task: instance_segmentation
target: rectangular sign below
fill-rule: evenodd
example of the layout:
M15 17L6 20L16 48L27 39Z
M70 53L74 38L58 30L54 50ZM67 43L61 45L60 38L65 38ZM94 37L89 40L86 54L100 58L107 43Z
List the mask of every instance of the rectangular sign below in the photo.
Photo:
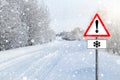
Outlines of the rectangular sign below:
M102 48L100 49L105 48L106 48L106 40L88 40L87 46L88 48L92 48L96 49L97 48Z

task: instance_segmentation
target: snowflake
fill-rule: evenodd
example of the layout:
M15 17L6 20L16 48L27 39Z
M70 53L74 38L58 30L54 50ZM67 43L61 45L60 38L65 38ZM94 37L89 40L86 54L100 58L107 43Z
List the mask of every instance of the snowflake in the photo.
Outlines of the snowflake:
M59 69L59 72L62 72L62 69Z
M31 8L26 8L27 11L31 10L29 9Z
M33 38L31 41L33 44L35 42Z
M102 73L99 75L102 77L104 77L104 74Z
M107 23L110 24L113 22L110 20L108 20Z
M0 10L1 13L3 11L1 10Z
M78 71L75 71L75 74L78 74Z
M19 33L23 35L24 33L25 32L21 32Z
M1 18L3 18L2 14L0 17Z
M98 5L99 3L101 6L102 2L103 1L98 1Z
M119 66L120 64L120 60L118 60L116 61Z
M6 40L4 41L7 43L10 41Z
M74 75L73 73L72 77L76 77L75 73Z
M28 2L30 0L25 0L25 2Z
M81 44L79 44L78 47L81 47Z
M89 52L90 55L94 54L92 53L94 52Z
M85 58L83 56L82 61L85 61Z
M118 43L114 43L115 47L117 44Z
M27 80L29 79L25 76L21 79L23 80Z
M13 10L12 8L11 12L15 12L14 8Z
M26 13L22 13L23 17L25 14Z
M20 44L22 44L22 41L19 41Z

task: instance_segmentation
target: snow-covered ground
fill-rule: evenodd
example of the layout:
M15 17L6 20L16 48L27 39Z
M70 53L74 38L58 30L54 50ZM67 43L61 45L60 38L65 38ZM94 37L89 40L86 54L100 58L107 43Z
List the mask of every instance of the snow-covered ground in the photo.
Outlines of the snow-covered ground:
M93 49L87 49L85 41L64 41L60 40L62 41L55 41L47 44L34 46L30 47L21 48L7 51L0 52L0 80L95 80L95 50ZM120 80L120 56L117 56L106 53L104 50L99 50L99 80Z

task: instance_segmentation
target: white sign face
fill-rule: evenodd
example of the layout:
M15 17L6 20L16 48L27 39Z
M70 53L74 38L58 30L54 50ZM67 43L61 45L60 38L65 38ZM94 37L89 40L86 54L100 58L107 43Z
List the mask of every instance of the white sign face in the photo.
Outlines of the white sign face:
M100 22L98 18L97 17L91 26L89 30L86 35L107 35L107 33L104 28L102 24ZM98 28L97 26L98 31L96 34L96 23L95 22L97 19L98 21Z
M88 40L87 47L90 48L106 48L106 40Z

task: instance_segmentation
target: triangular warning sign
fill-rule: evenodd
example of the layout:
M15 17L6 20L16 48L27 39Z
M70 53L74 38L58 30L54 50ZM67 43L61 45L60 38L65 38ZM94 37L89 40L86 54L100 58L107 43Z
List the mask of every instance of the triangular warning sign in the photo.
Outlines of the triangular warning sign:
M107 29L103 22L98 13L96 13L90 24L84 34L84 37L110 37L110 34Z

